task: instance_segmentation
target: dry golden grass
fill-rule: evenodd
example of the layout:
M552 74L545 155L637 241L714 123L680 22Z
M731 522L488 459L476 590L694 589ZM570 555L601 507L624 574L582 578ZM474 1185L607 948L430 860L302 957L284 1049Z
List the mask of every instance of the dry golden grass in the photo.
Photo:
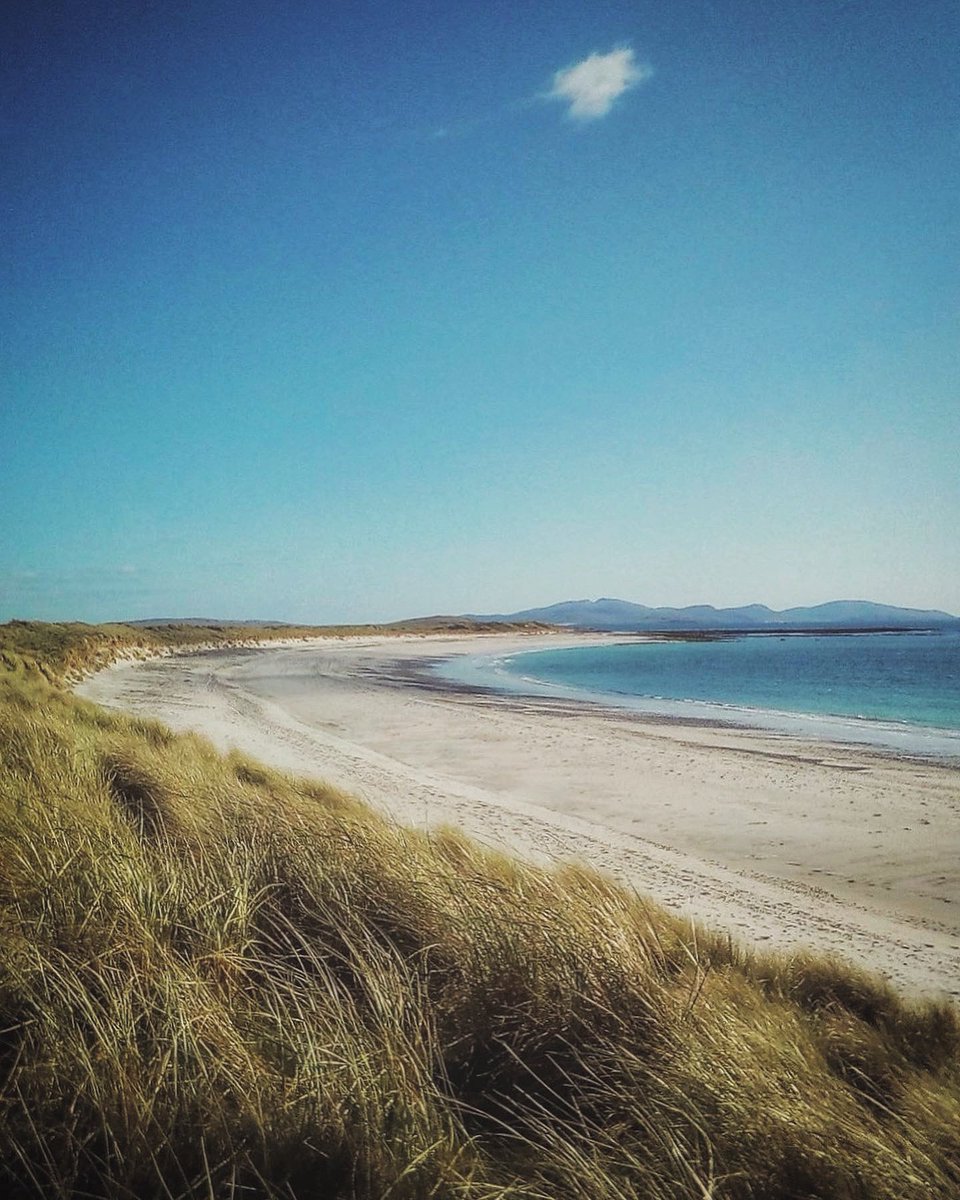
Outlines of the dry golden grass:
M869 975L816 956L755 957L722 936L693 929L599 875L578 867L539 869L487 852L452 830L428 837L392 826L354 800L319 784L293 780L237 755L221 758L205 741L107 713L65 694L9 650L0 693L0 1188L11 1197L180 1197L625 1199L904 1200L960 1196L960 1023L947 1005L908 1003Z
M12 673L27 671L57 683L76 682L85 674L110 664L122 656L146 657L174 649L180 651L234 647L285 639L310 639L354 636L461 633L465 634L543 631L551 627L532 622L518 624L476 622L467 618L435 617L394 622L388 625L330 626L254 625L169 623L145 626L121 624L52 623L14 620L0 625L0 667Z
M183 650L232 646L289 638L311 638L383 631L373 627L307 627L280 625L270 626L166 624L143 626L116 624L90 625L78 622L60 624L29 621L12 621L0 626L0 665L12 672L24 670L42 675L52 682L73 682L86 673L108 665L122 655L147 657L171 649Z

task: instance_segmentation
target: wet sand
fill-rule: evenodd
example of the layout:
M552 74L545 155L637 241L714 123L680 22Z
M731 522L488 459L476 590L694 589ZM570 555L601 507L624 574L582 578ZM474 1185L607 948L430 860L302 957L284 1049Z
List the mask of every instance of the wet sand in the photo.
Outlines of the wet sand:
M455 825L491 845L540 860L578 859L607 871L667 906L758 945L826 949L871 968L913 992L960 997L960 768L765 732L672 722L570 701L509 696L433 683L423 666L438 657L583 643L583 635L496 635L468 637L356 638L187 655L116 665L84 682L77 691L95 701L204 733L221 748L239 747L277 767L325 779L352 792L408 825Z

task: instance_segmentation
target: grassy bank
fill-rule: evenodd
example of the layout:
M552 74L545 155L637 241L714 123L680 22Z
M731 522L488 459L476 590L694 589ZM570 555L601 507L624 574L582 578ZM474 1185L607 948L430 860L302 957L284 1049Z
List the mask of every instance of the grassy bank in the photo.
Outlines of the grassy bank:
M960 1024L948 1005L906 1003L875 979L821 958L749 956L724 937L699 933L623 889L582 868L534 869L482 850L454 832L429 837L390 826L350 797L266 770L241 756L220 757L204 741L100 710L65 693L56 683L132 643L125 627L81 627L5 626L0 641L0 1171L4 1195L74 1197L488 1198L850 1200L960 1196Z
M60 624L25 621L12 621L0 626L0 667L10 672L26 671L43 677L54 683L71 682L122 657L146 657L175 649L192 649L226 647L287 638L304 638L352 633L354 629L317 629L312 627L170 624L135 626L120 623L93 625L77 622Z
M0 668L13 672L25 670L42 675L53 683L75 682L84 674L110 664L121 657L145 657L174 650L197 650L249 645L279 640L329 638L352 636L447 633L531 631L548 627L533 624L492 626L460 619L439 617L383 625L333 626L250 625L167 623L152 625L61 623L13 621L0 625Z
M202 624L169 622L152 625L61 623L11 621L0 626L0 668L12 672L27 670L60 684L75 682L85 674L106 666L122 657L145 658L164 652L226 648L282 640L375 636L539 632L553 628L539 623L483 623L464 618L439 616L375 625L325 626Z

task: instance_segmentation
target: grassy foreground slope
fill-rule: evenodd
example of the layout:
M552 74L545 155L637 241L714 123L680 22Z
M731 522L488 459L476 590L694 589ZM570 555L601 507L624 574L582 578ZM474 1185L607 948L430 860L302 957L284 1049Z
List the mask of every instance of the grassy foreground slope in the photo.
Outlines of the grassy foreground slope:
M0 1194L15 1197L511 1198L518 1200L921 1198L960 1196L960 1024L948 1005L904 1003L880 982L824 959L749 956L723 937L698 933L617 885L580 868L536 869L487 852L453 832L428 836L393 827L354 800L319 784L288 779L238 755L220 757L205 741L106 712L73 697L51 682L91 660L67 637L58 650L26 649L22 628L0 664Z

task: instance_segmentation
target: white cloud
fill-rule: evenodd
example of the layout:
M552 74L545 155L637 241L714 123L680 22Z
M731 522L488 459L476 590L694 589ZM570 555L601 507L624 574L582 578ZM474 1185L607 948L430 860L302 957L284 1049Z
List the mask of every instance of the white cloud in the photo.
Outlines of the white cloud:
M624 93L649 78L653 71L647 66L637 63L633 49L624 47L613 50L606 54L593 53L583 60L556 72L548 98L559 100L569 104L568 115L572 118L585 121L606 116L615 101Z

